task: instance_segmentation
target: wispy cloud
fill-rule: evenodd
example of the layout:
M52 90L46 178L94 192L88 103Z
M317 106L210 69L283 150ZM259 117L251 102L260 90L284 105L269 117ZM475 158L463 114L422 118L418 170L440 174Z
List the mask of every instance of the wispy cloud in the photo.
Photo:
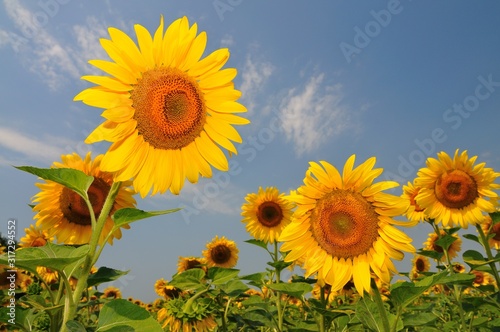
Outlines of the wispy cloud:
M245 105L251 114L257 104L257 96L264 84L272 74L275 68L270 62L254 60L252 56L248 55L244 66L241 72L242 82L240 89L242 93L242 101Z
M343 97L342 84L328 85L324 84L324 74L313 75L302 88L291 88L280 103L279 112L281 116L283 128L286 138L294 143L296 154L300 156L304 153L318 149L321 145L333 137L341 133L351 126L348 109L342 102Z
M0 127L0 146L5 150L9 150L14 153L14 156L10 156L8 157L0 155L0 164L10 163L21 163L21 162L50 164L54 161L59 160L61 155L70 152L78 143L65 138L50 136L40 138L40 137L35 138L18 131L8 128Z
M84 72L88 72L90 66L85 63L90 59L103 56L103 52L99 45L98 37L105 36L105 25L93 17L89 17L85 25L74 25L72 32L77 44L73 46L60 40L48 32L46 25L51 21L45 21L42 25L37 18L36 13L23 6L19 0L4 0L3 2L6 13L16 27L16 31L10 31L0 30L0 47L10 45L14 51L21 55L20 59L28 68L45 82L51 90L57 90L67 84L68 79L78 79ZM47 20L53 19L46 15ZM53 15L57 15L57 11Z

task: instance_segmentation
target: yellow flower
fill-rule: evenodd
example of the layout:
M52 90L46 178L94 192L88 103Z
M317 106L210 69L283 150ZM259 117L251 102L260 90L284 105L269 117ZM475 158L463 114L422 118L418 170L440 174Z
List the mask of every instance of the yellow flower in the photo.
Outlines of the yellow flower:
M304 185L298 188L297 193L289 196L290 200L297 203L297 208L292 217L292 221L283 231L278 240L285 242L280 249L284 252L290 251L284 261L291 262L303 258L307 278L317 272L317 279L331 285L331 292L338 292L352 279L356 289L360 295L371 291L370 282L372 272L386 283L390 283L391 275L397 271L391 259L401 260L404 256L403 251L414 252L415 248L411 244L412 239L392 225L408 225L408 223L396 221L393 217L404 213L408 207L408 201L403 198L381 192L399 185L394 181L385 181L373 184L373 180L382 173L382 169L373 169L376 160L373 156L353 170L355 158L354 154L347 161L344 167L342 176L336 168L327 162L311 163L304 180Z
M219 239L217 235L211 242L207 243L206 249L202 253L206 260L209 267L217 266L218 267L230 268L234 267L237 263L239 250L237 247L235 242L231 240L228 240L223 236Z
M492 275L488 273L481 271L474 270L469 273L471 273L475 275L475 279L473 281L473 286L476 287L488 285L494 285L496 284L494 279Z
M180 293L180 290L173 286L169 285L167 281L162 278L158 280L157 280L154 285L155 291L158 295L167 299L175 298L179 297Z
M194 316L188 317L182 312L182 307L184 303L177 300L179 299L174 299L167 302L165 307L159 310L157 316L157 320L161 323L163 328L169 327L168 331L175 332L189 332L193 331L202 332L207 332L212 331L218 326L213 316L209 313L202 312ZM204 309L197 309L202 311ZM176 317L178 315L181 317Z
M258 193L250 193L245 197L246 203L242 205L242 214L243 218L242 222L246 224L246 230L255 238L271 244L276 242L279 235L286 225L290 224L292 212L294 204L284 198L284 194L280 193L277 188L271 187L267 187L264 191L263 187L259 187Z
M106 120L87 137L86 144L105 140L112 143L103 160L102 166L104 171L115 172L116 181L125 181L134 178L133 185L143 198L152 190L152 195L170 190L178 195L186 179L195 184L200 176L212 177L212 166L221 171L228 171L228 161L221 147L232 153L238 153L232 142L242 143L242 139L233 126L248 124L248 120L234 114L246 112L246 108L236 101L242 93L236 90L232 81L238 73L234 68L221 69L230 57L228 49L219 49L200 60L208 40L204 31L197 35L197 23L190 26L186 17L175 20L164 33L163 16L153 37L143 26L138 24L134 26L138 42L138 47L129 36L115 28L109 28L110 39L101 39L101 44L113 61L91 60L91 64L112 76L85 76L81 78L97 85L83 91L74 98L88 105L105 109L102 115Z
M51 284L56 283L59 279L58 272L42 266L37 266L36 271L40 277L45 283L50 285Z
M500 222L495 223L497 224L492 225L492 220L490 215L486 215L488 216L485 216L485 220L481 225L482 229L486 236L492 235L494 236L488 239L490 240L488 240L490 248L495 248L496 250L500 250Z
M439 245L435 243L440 237L435 233L430 233L428 238L426 242L424 242L424 250L429 251L434 251L440 253L444 253L444 249ZM460 237L456 234L451 235L457 239L449 246L448 251L448 255L450 260L457 256L461 249L462 239L461 241ZM444 230L440 230L441 237L447 234ZM446 261L446 256L444 254L439 261Z
M47 181L35 185L42 190L32 198L35 204L33 210L37 212L34 218L37 226L51 236L55 236L58 243L73 244L84 244L90 241L92 230L90 212L83 198L70 189L52 181ZM92 162L90 151L83 160L77 153L62 156L62 163L54 162L53 167L58 168L70 168L82 171L86 174L94 177L94 181L88 190L88 194L96 217L98 217L113 181L112 174L102 171L100 166L103 155L99 155ZM121 185L110 215L119 209L127 207L133 207L136 203L132 192L128 187L131 183L127 181ZM109 215L106 221L98 243L103 243L108 233L112 230L114 223ZM121 230L117 229L108 241L111 245L114 238L121 239ZM128 225L122 227L128 229Z
M206 273L206 265L207 263L205 258L195 257L185 257L179 256L177 271L177 273L181 273L187 270L194 268L198 268L203 269Z
M410 181L408 184L403 186L403 192L402 197L408 200L410 203L408 210L404 214L408 220L416 224L420 221L425 220L425 216L424 209L419 206L416 202L415 199L420 189L419 187L415 187Z
M415 256L412 260L412 268L410 274L410 278L412 279L416 279L421 276L422 273L427 272L430 270L430 262L428 257L420 255L415 255Z
M122 294L120 289L116 287L110 286L106 288L105 288L101 297L101 298L105 298L118 299L122 298Z
M25 248L32 247L39 247L44 246L47 242L51 242L55 239L49 236L48 231L38 228L34 225L30 225L30 227L25 229L25 236L20 239L19 243L19 247Z
M414 184L421 188L415 199L419 206L425 209L425 214L437 223L442 223L444 227L460 226L467 229L469 224L475 225L484 221L484 213L495 212L495 206L494 201L498 198L498 194L491 189L500 189L500 185L493 183L500 174L495 172L490 168L486 168L484 163L474 165L477 157L468 158L467 151L463 151L460 155L457 148L453 160L444 152L438 153L438 159L428 158L426 162L427 167L419 170Z

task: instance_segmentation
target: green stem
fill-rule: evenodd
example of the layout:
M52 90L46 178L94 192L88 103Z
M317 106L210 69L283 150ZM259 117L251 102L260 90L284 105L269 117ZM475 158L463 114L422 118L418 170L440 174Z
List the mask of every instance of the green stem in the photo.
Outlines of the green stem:
M95 223L89 244L90 248L85 260L75 289L73 293L66 294L67 297L73 296L72 301L69 301L71 305L66 305L64 309L63 322L61 328L61 332L67 332L66 323L74 318L77 310L78 304L81 298L83 291L87 286L87 282L89 274L94 262L97 261L98 256L96 255L96 251L102 231L113 206L121 185L121 182L114 182L111 187L101 210L99 217ZM91 216L91 220L96 220L95 219L94 212L90 201L87 197L85 201L89 209ZM106 245L103 242L101 246ZM94 226L94 221L93 222L92 226Z
M276 294L276 298L277 296L276 302L278 314L278 331L282 331L283 319L283 311L281 301L281 292L277 290ZM278 242L274 242L274 261L276 264L279 260L279 257ZM278 284L281 282L280 277L280 273L281 271L279 267L275 267L276 275L276 284Z
M388 332L391 331L389 322L386 309L383 302L381 295L377 286L375 282L372 279L372 286L373 294L372 298L377 306L378 309L382 319L382 323L384 330L384 331ZM396 331L397 322L396 320L395 325L393 331Z
M326 304L327 300L325 297L325 287L320 287L320 297L323 308L324 309L326 310ZM323 313L320 314L319 323L319 332L325 332L325 317Z
M480 225L476 225L477 230L481 238L481 240L482 244L485 249L486 254L489 261L492 261L494 258L490 247L489 242ZM489 265L493 272L494 277L498 288L499 286L500 288L500 278L497 267L495 262L490 262Z

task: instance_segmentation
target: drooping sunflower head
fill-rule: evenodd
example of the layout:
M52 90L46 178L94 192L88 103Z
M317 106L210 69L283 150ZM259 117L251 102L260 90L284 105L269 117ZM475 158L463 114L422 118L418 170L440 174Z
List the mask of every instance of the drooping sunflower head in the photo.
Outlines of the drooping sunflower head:
M365 291L371 292L370 283L372 272L386 283L390 282L391 274L397 271L391 260L404 258L404 251L415 252L414 248L411 244L412 239L392 225L412 225L409 223L396 221L392 218L402 214L408 209L408 201L403 198L381 192L399 185L394 181L372 182L382 173L382 169L373 169L375 158L371 158L353 169L355 158L354 154L347 160L342 174L332 165L324 161L319 163L311 162L302 186L288 198L298 205L292 217L292 221L283 231L278 240L285 242L280 250L288 253L284 261L292 262L298 259L303 259L307 277L317 272L317 278L331 285L333 292L339 291L352 279L359 294L363 295Z
M246 230L255 238L271 244L276 242L279 235L286 225L290 224L292 212L294 204L284 198L284 194L279 192L277 188L271 187L263 188L259 187L258 193L250 193L245 197L246 203L242 205L242 222L246 224Z
M42 190L32 198L36 204L33 209L37 213L34 218L38 227L50 237L54 236L59 243L72 244L84 244L90 241L92 230L91 214L83 198L69 188L52 181L35 184ZM52 167L61 168L70 168L82 171L86 174L95 177L87 192L96 218L98 217L113 182L112 174L101 170L100 166L103 155L99 155L92 161L90 151L83 160L78 154L63 155L61 163L55 162ZM105 238L112 230L114 223L110 216L119 209L127 207L133 207L136 203L133 197L134 192L128 188L132 183L126 180L121 185L110 214L107 219L100 237L100 245L104 242ZM112 244L114 238L121 239L121 230L117 229L109 238L108 242ZM122 227L128 229L128 225Z
M403 185L403 190L402 197L410 202L408 210L404 214L408 220L416 224L420 221L424 221L426 217L423 209L416 203L415 199L420 189L419 187L415 187L410 181L407 185Z
M426 162L427 167L419 170L415 183L420 189L418 194L415 198L417 204L424 209L427 216L446 227L459 226L466 229L470 223L474 225L483 222L484 214L496 211L494 202L498 199L498 194L492 190L500 188L500 186L494 182L500 174L495 172L490 168L485 168L485 163L475 164L477 156L469 158L466 150L459 154L458 148L454 155L453 159L445 152L438 153L438 159L428 158Z
M19 247L23 248L34 247L39 247L44 246L47 242L51 242L55 239L49 235L47 231L39 228L32 224L30 227L25 229L25 236L20 239L19 243Z
M227 239L223 236L220 238L217 236L214 237L211 242L207 243L206 249L202 253L206 260L209 267L217 266L218 267L231 268L237 265L238 257L239 250L237 247L235 242Z
M198 298L192 304L190 313L185 311L185 300L180 298L175 298L164 303L165 307L159 310L157 316L157 320L161 323L163 328L169 327L168 330L174 332L184 332L191 331L206 332L213 331L217 326L217 324L212 313L213 307L206 298Z
M181 273L187 270L195 268L203 269L206 273L207 266L207 262L205 258L203 257L185 257L179 256L177 268L177 273Z
M160 296L167 300L170 299L179 297L181 293L181 291L177 288L171 285L169 285L167 281L162 278L155 282L154 289L155 287L155 292Z
M440 238L447 235L446 231L440 228L440 237L435 232L429 233L427 241L423 245L423 249L427 251L432 251L444 254L444 248L436 243ZM460 237L456 233L451 235L456 238L449 247L447 251L450 260L457 256L461 249L462 241ZM446 259L445 255L442 255L440 261L445 261Z
M83 91L74 98L88 105L105 109L102 115L106 120L89 135L86 142L92 143L104 140L112 143L103 160L102 166L105 171L114 172L118 181L133 179L134 189L144 197L152 190L152 195L169 190L178 195L186 179L195 184L200 176L212 177L212 166L221 171L228 171L228 161L221 148L237 154L233 141L240 144L243 140L233 126L249 124L248 120L234 114L246 112L246 108L236 101L242 93L234 88L233 80L238 72L233 68L221 69L230 57L228 49L218 49L202 59L207 41L206 32L197 33L197 23L190 26L186 16L176 20L164 31L163 16L160 24L153 36L141 25L134 25L137 38L137 44L125 33L115 28L109 28L110 39L101 39L101 44L112 61L94 60L89 62L111 76L83 76L82 78L97 85Z

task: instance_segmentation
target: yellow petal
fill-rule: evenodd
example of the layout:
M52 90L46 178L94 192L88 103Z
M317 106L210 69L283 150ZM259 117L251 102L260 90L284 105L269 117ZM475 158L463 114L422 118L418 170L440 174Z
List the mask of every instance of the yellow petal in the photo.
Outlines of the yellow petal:
M148 30L144 27L142 25L136 24L134 27L136 33L139 46L141 52L143 56L145 63L146 69L150 69L155 67L154 53L153 44L153 40Z
M126 53L133 59L137 66L144 70L146 67L146 63L143 56L137 47L135 43L127 34L120 30L113 27L109 27L108 30L112 41L122 50Z
M228 162L226 156L222 152L218 146L210 139L204 131L202 131L199 137L195 139L195 142L198 150L205 160L216 168L222 171L228 171Z
M125 92L130 91L133 89L131 85L125 84L121 81L116 79L117 78L102 76L94 76L88 75L86 76L82 76L81 79L88 81L114 91Z
M187 54L186 55L184 63L180 64L180 69L184 71L189 71L191 67L193 67L199 60L203 54L206 47L207 37L206 33L203 30L194 40Z
M188 70L188 74L193 77L194 77L198 80L202 80L204 77L204 75L208 75L217 71L226 63L229 58L229 52L227 48L223 48L215 51L206 57L202 59L195 64Z
M215 88L226 85L230 82L235 78L237 74L237 70L234 68L226 68L210 75L209 75L199 82L199 86L203 89L210 89Z
M121 81L125 84L137 84L137 78L126 68L115 63L103 60L95 59L97 60L93 60L87 61L92 65L98 68L116 78Z

